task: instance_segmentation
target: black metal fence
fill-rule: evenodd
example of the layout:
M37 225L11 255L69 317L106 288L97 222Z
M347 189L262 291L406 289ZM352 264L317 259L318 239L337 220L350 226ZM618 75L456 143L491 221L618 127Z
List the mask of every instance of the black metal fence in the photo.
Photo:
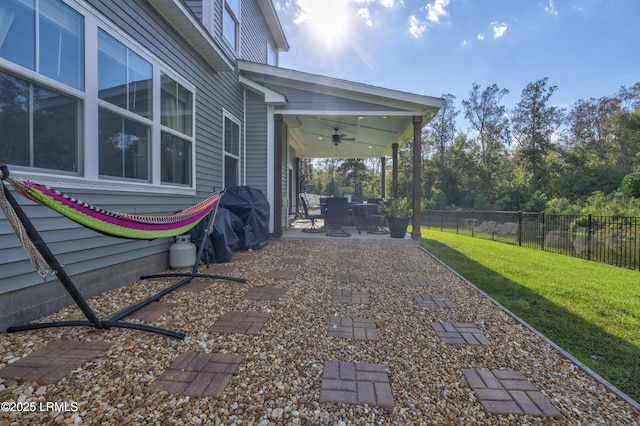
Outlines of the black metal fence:
M585 215L567 215L519 212L483 211L435 211L429 210L422 215L422 225L429 228L498 241L572 256L635 270L640 270L640 218Z

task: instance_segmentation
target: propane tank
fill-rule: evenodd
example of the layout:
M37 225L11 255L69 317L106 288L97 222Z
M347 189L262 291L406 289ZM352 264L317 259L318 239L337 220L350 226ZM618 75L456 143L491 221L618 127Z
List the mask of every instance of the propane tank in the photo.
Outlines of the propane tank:
M176 242L170 246L170 257L169 262L171 268L177 269L193 267L196 261L196 245L190 242L190 235L180 235L175 238Z

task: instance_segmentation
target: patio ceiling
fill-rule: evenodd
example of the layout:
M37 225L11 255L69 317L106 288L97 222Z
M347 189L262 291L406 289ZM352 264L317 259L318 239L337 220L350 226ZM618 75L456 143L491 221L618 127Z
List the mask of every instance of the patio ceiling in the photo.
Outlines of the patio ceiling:
M289 143L296 149L297 158L380 158L390 153L391 145L400 139L404 131L411 123L411 117L402 116L352 115L284 115L284 119L288 126ZM333 140L336 133L336 128L338 134L343 135L346 140L342 140L336 145ZM403 145L406 141L398 143Z
M442 105L442 99L393 90L256 63L240 61L241 82L254 91L263 94L267 103L273 105L275 114L282 114L288 129L288 141L295 150L297 158L379 158L391 154L391 147L395 142L401 147L413 138L413 117L421 116L423 127L432 119ZM333 140L335 131L345 137L336 145Z

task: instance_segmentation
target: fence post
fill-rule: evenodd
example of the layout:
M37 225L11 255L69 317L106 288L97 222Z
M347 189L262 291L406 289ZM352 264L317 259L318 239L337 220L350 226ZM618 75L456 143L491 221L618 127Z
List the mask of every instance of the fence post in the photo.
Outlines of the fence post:
M541 233L540 242L541 250L544 251L545 249L544 240L545 242L545 213L543 210L541 213Z
M441 210L440 213L440 230L442 233L443 229L444 214L444 210Z
M591 214L590 212L589 214L589 218L587 224L587 260L591 260L591 236L593 233L593 228L592 230L593 224Z
M471 230L472 237L474 237L475 229L475 225L474 210L471 211L472 227L472 232Z
M522 219L523 219L522 211L518 211L518 245L521 246L522 246L522 229L523 223Z

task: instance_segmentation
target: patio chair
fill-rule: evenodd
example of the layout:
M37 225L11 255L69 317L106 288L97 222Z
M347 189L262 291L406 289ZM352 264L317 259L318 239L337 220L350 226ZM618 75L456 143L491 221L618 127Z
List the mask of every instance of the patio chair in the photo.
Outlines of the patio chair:
M386 222L382 215L378 211L377 207L382 200L377 198L367 199L367 204L371 204L376 206L375 209L367 210L367 213L364 219L364 223L367 229L367 232L373 234L386 234L390 232L384 227Z
M299 195L300 201L303 211L303 218L311 221L311 225L300 232L311 233L318 233L325 232L325 230L316 224L316 220L325 218L323 214L310 214L306 201L302 195Z
M325 235L333 237L348 237L352 235L346 231L341 227L349 224L349 207L347 198L328 198L325 215L325 227L328 231Z

